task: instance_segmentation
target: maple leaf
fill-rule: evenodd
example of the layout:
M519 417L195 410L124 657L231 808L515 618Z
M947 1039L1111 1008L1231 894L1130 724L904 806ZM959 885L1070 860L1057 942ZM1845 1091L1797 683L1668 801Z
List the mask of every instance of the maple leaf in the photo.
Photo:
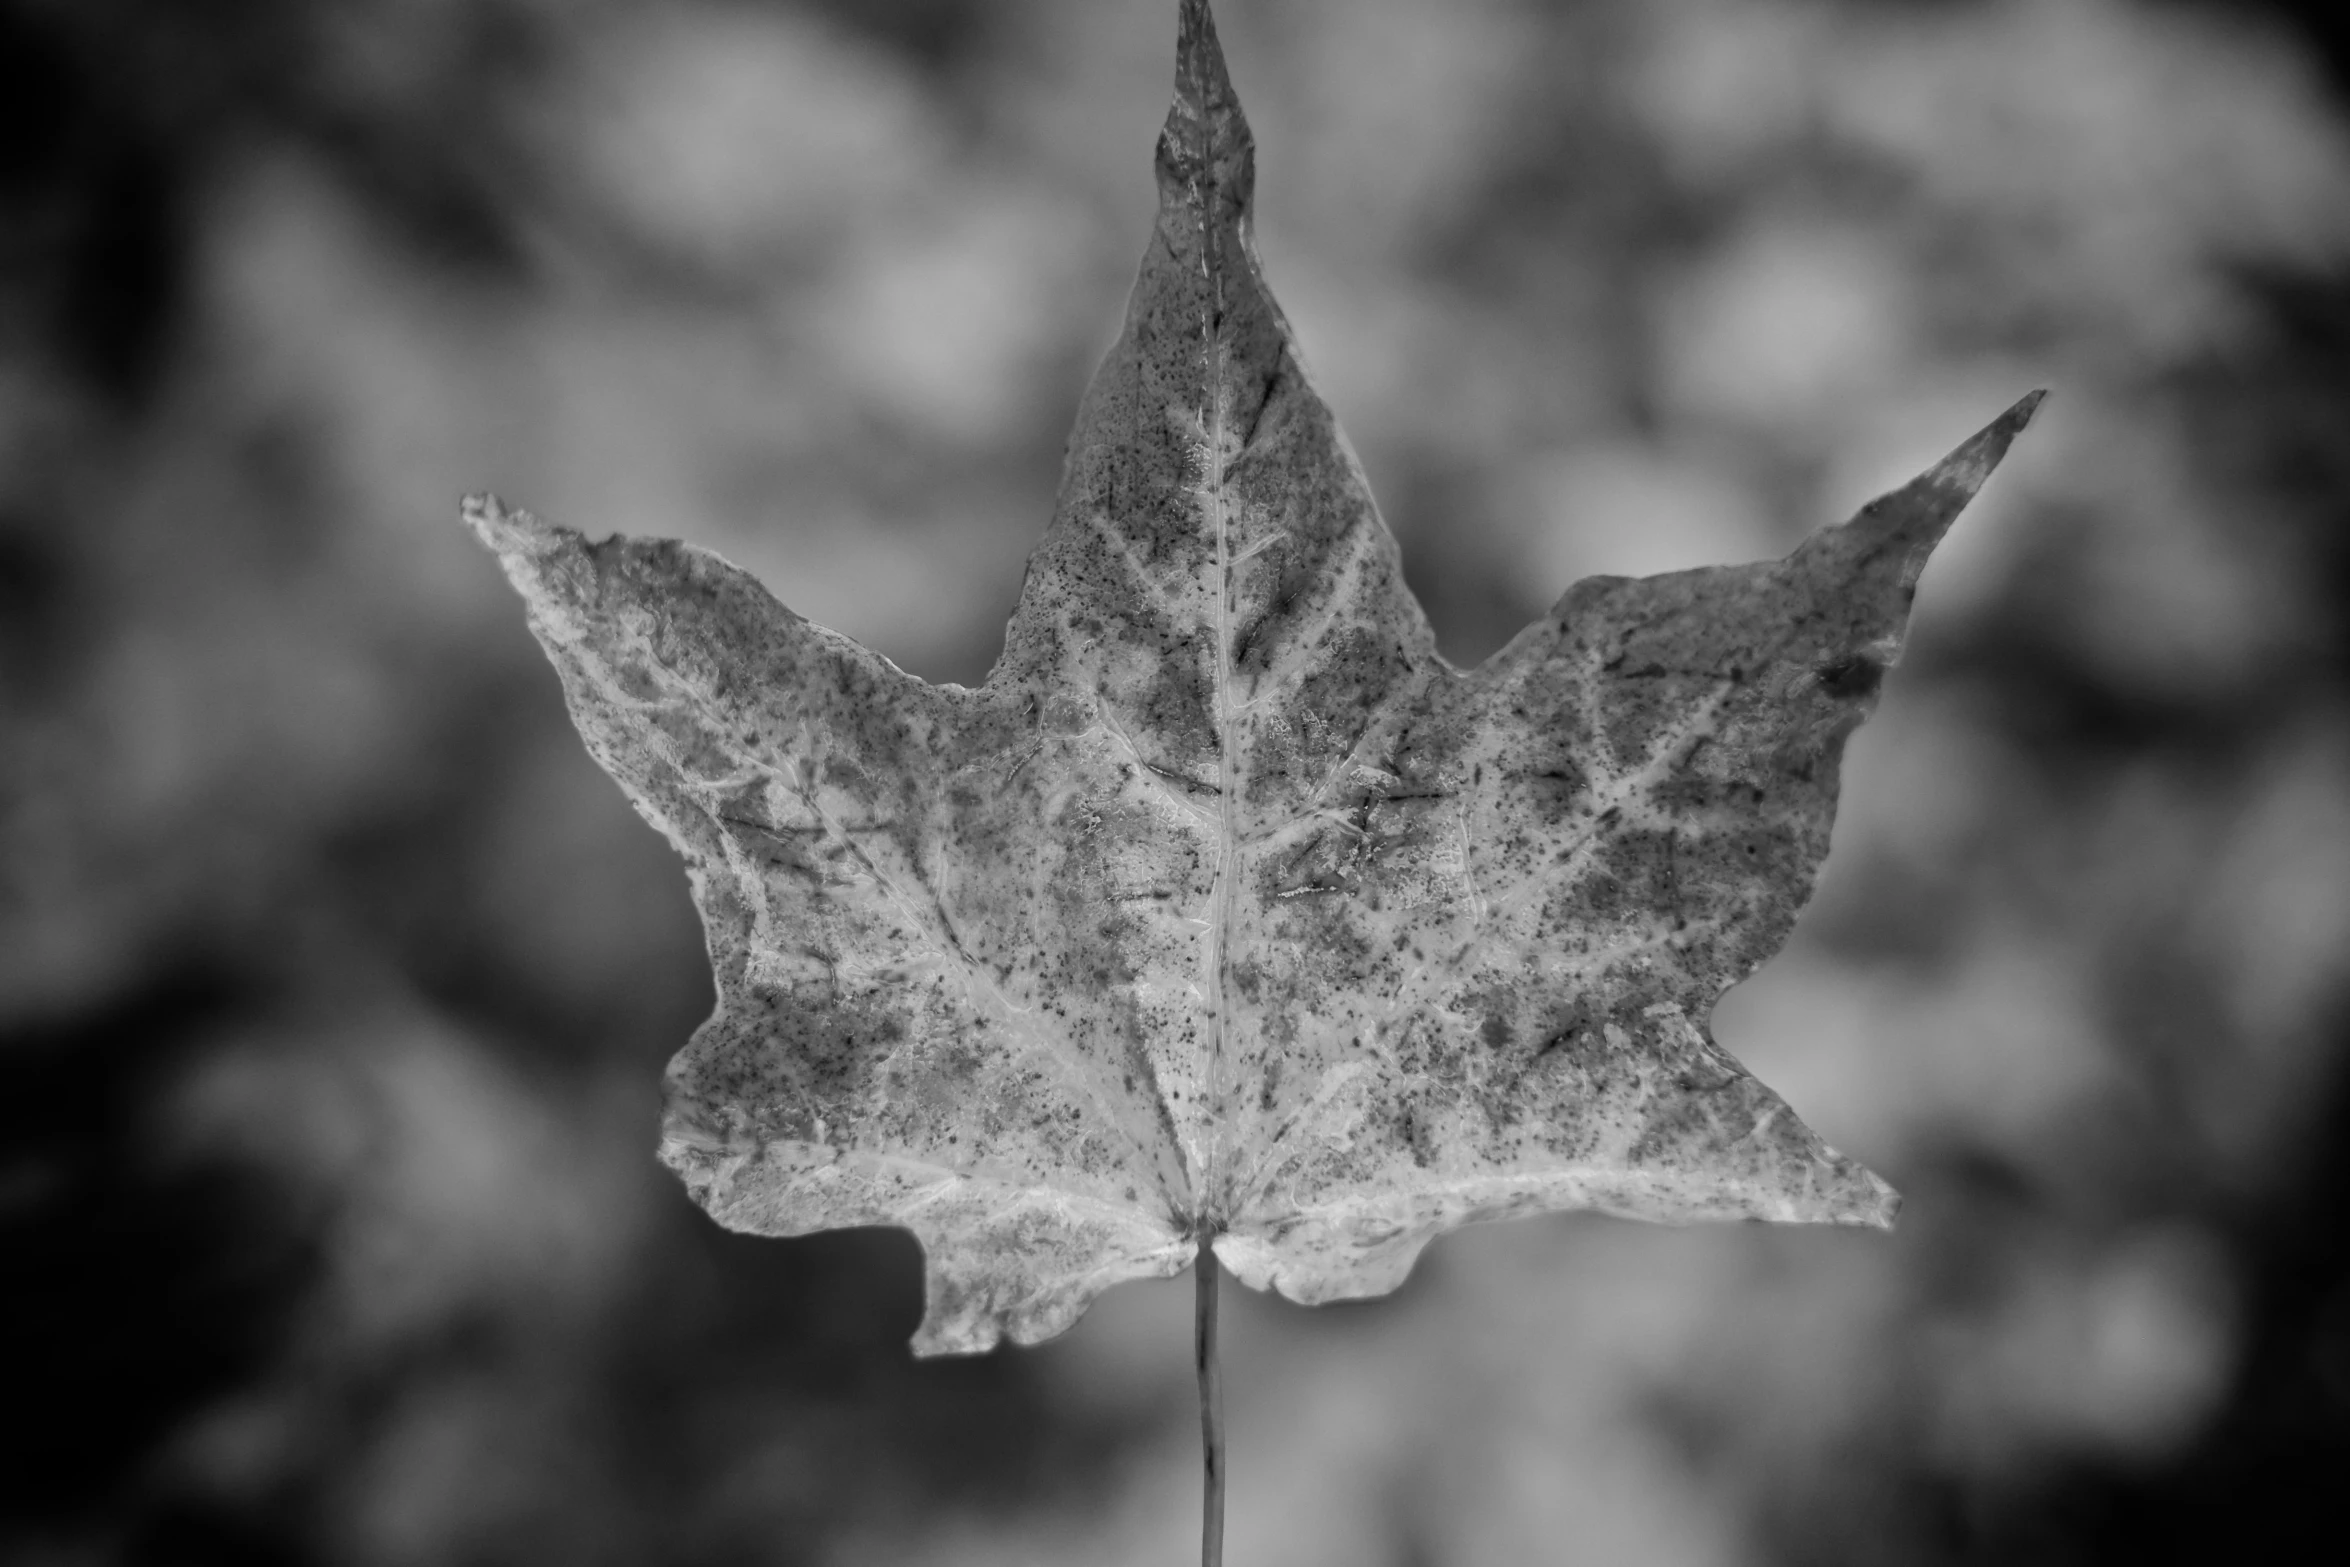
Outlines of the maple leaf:
M520 589L588 748L685 858L717 978L718 1007L670 1066L663 1155L718 1222L769 1235L878 1223L912 1230L927 1258L921 1354L1053 1336L1114 1282L1178 1273L1205 1243L1241 1281L1309 1304L1393 1289L1430 1237L1467 1222L1580 1208L1663 1222L1727 1217L1887 1225L1898 1201L1882 1180L1828 1147L1709 1037L1713 1004L1783 942L1828 848L1843 740L1872 707L1926 555L2032 414L2034 393L1924 476L1772 563L1576 583L1541 620L1472 672L1441 659L1360 471L1263 280L1251 237L1253 146L1202 0L1184 0L1175 100L1156 149L1161 208L1122 333L1081 404L1056 508L987 683L933 686L786 609L746 573L681 542L584 538L479 496L465 514Z

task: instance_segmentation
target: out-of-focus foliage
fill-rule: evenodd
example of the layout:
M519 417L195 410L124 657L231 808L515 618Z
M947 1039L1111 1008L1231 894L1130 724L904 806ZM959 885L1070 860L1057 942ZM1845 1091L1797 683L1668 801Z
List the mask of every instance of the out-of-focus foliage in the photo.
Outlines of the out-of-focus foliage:
M718 1235L652 1161L658 1069L710 1002L683 878L577 746L494 571L450 521L462 490L496 485L588 530L683 534L750 566L797 607L937 679L981 674L1051 500L1068 412L1113 328L1148 213L1172 7L1153 0L772 4L631 0L7 0L0 30L0 1543L29 1561L1089 1562L1153 1559L1195 1505L1181 1287L1122 1289L1049 1349L917 1368L900 1348L920 1309L915 1248L888 1232L766 1243ZM1249 1297L1230 1314L1235 1561L2010 1562L2240 1553L2294 1524L2331 1530L2350 1381L2345 973L2350 947L2350 125L2318 60L2269 8L2110 1L1236 0L1220 20L1259 134L1265 264L1387 507L1448 652L1478 659L1575 576L1765 556L1923 465L2018 385L2056 388L2030 442L1925 574L1912 650L1850 754L1836 856L1792 949L1716 1014L1723 1043L1910 1198L1894 1238L1549 1223L1446 1239L1390 1302L1311 1315Z

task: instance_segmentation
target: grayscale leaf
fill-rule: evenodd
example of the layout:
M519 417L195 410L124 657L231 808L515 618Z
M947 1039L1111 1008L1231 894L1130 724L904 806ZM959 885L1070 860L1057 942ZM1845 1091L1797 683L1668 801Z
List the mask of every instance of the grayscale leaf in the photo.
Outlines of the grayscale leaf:
M1897 1200L1882 1180L1827 1146L1709 1036L1712 1006L1784 941L1828 848L1843 741L1872 707L1925 558L2033 412L2030 396L1925 475L1772 563L1580 582L1496 656L1466 672L1440 658L1357 464L1263 279L1251 238L1253 146L1202 0L1186 0L1174 103L1156 150L1161 207L1122 333L1080 407L1058 500L993 672L982 687L934 686L789 611L742 570L680 542L585 538L481 496L465 514L520 590L589 749L685 858L717 977L718 1007L671 1065L664 1156L719 1223L775 1236L853 1225L903 1225L924 1248L928 1304L915 1349L963 1353L1056 1335L1115 1282L1178 1273L1205 1242L1241 1281L1310 1304L1394 1289L1429 1238L1468 1222L1586 1208L1656 1222L1735 1218L1887 1225Z

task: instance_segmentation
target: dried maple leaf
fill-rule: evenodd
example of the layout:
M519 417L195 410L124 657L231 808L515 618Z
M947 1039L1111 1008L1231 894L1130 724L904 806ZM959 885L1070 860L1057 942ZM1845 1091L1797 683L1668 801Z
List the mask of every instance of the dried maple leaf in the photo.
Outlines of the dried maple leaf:
M794 614L723 559L674 541L586 540L481 497L466 512L522 593L590 750L685 857L718 980L718 1008L671 1065L664 1155L720 1223L770 1235L876 1223L911 1229L928 1259L920 1353L971 1351L1058 1334L1108 1285L1180 1271L1206 1242L1241 1281L1309 1303L1391 1290L1430 1237L1470 1221L1582 1208L1662 1222L1731 1217L1885 1225L1897 1201L1883 1181L1826 1146L1707 1034L1714 1002L1777 950L1827 853L1842 742L1872 705L1926 555L2029 417L2035 393L1918 480L1773 563L1581 582L1498 654L1466 673L1440 659L1358 468L1262 279L1250 236L1253 148L1201 0L1185 0L1175 101L1156 150L1161 209L1122 334L1081 405L1054 519L1032 559L1001 659L983 687L933 686Z

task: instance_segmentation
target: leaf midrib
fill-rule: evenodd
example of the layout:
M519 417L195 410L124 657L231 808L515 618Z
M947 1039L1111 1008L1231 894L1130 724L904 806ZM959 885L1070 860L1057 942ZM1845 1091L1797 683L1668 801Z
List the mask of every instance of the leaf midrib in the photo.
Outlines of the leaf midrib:
M1236 705L1231 676L1231 624L1232 568L1224 441L1227 418L1225 373L1229 367L1225 328L1225 276L1217 240L1219 167L1214 158L1213 105L1203 102L1198 128L1203 188L1196 198L1204 270L1212 307L1203 321L1203 426L1207 442L1206 491L1215 531L1216 567L1214 699L1219 746L1217 876L1210 922L1211 993L1213 997L1206 1078L1206 1158L1196 1186L1194 1224L1203 1244L1209 1244L1229 1216L1217 1213L1225 1058L1232 1006L1228 947L1238 893L1238 861Z

